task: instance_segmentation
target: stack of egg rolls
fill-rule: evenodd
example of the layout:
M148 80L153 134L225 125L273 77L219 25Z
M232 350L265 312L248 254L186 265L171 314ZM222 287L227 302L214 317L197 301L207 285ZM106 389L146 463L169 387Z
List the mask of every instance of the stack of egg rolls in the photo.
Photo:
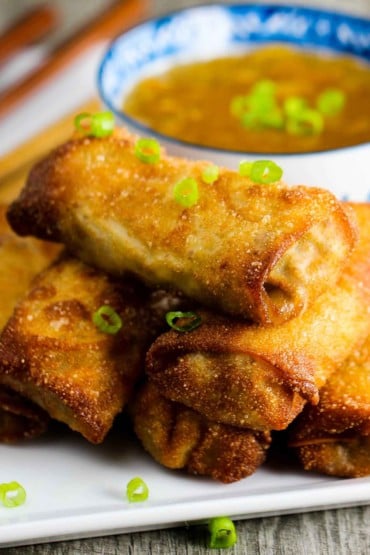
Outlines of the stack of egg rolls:
M302 186L289 187L282 182L260 184L222 167L214 183L206 183L202 176L209 163L172 158L163 153L157 164L144 163L135 153L135 138L121 130L106 138L76 136L35 165L21 194L8 209L8 220L18 235L29 235L63 243L72 255L79 279L72 278L73 303L82 302L87 317L82 324L87 344L73 332L82 322L73 318L70 330L58 318L55 330L42 313L55 311L55 296L31 293L17 308L0 338L1 383L31 398L54 417L64 419L94 443L104 438L104 424L96 424L87 409L71 415L82 398L91 396L88 405L97 399L90 393L85 364L59 379L60 397L56 403L46 360L58 345L51 374L60 377L64 362L58 346L66 340L69 348L86 356L98 350L97 330L91 330L91 311L109 294L97 284L87 301L83 293L87 268L99 275L98 282L124 284L131 274L153 289L163 288L184 293L183 306L201 316L201 326L187 333L172 330L159 335L160 327L152 326L153 333L141 340L137 328L130 340L139 352L141 368L150 341L157 335L146 356L146 379L130 403L135 431L146 449L163 465L209 476L228 483L250 475L263 462L273 431L286 429L307 404L318 404L322 386L351 353L370 333L370 255L370 206L341 203L327 190ZM193 206L185 206L174 199L174 185L186 177L196 181L199 199ZM128 342L119 336L104 342L103 358L109 367L122 357ZM64 303L64 289L59 290L58 264L36 282L36 291L55 287ZM34 313L42 324L24 322ZM136 368L137 359L128 357L130 368ZM131 310L131 295L123 295ZM118 407L108 418L110 425Z

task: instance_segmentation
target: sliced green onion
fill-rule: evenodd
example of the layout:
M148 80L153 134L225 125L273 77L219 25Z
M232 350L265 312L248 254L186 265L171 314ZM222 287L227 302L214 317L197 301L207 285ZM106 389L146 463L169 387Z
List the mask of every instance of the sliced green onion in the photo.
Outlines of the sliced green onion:
M307 100L302 97L296 96L292 96L284 100L283 107L285 113L288 117L290 116L294 116L300 113L304 110L308 108Z
M205 183L210 184L214 183L218 178L219 176L219 167L215 165L210 165L205 167L202 173L202 179Z
M12 482L0 484L0 500L3 505L10 508L14 507L19 506L25 503L26 499L26 492L24 488L16 481L12 481Z
M240 120L243 126L249 129L257 129L261 128L260 114L258 112L254 111L249 111L247 112L246 112L242 115Z
M77 115L74 120L74 125L77 130L82 132L87 135L96 137L101 138L106 137L112 134L114 129L114 117L112 113L108 112L95 113L97 114L82 113Z
M282 168L272 161L266 160L260 160L253 162L250 173L250 177L253 182L267 184L275 182L279 180L282 176L283 172Z
M182 332L191 331L197 328L201 323L201 317L193 312L172 311L167 313L165 317L168 325L174 330ZM186 322L179 324L175 323L180 319Z
M279 108L275 108L271 110L264 113L260 115L260 121L263 126L266 127L278 129L284 129L284 119L283 114Z
M210 533L209 546L211 548L227 548L231 547L236 543L237 539L237 535L234 523L230 518L226 517L217 517L210 520L208 524L208 528Z
M74 121L74 125L76 129L77 130L86 133L90 130L91 119L92 115L90 113L84 112L75 116Z
M241 161L239 164L239 174L244 177L249 177L251 172L251 167L252 169L253 162L245 161Z
M187 208L194 206L198 202L199 196L198 185L196 180L192 177L188 177L180 180L175 185L173 189L173 195L175 200L181 205Z
M257 81L254 85L251 91L251 94L255 96L266 97L274 97L276 92L276 85L273 81L269 80L265 80Z
M287 118L286 127L287 132L293 135L316 135L321 133L324 127L324 123L322 115L318 111L311 109L305 109L291 117Z
M103 305L93 314L92 319L96 326L101 332L111 334L116 334L120 330L122 326L122 322L121 317L117 313L111 306L107 305Z
M149 490L147 485L141 477L135 477L130 480L127 484L126 489L126 495L129 502L142 502L148 499L149 495Z
M156 164L160 159L160 147L159 143L155 139L149 138L141 138L136 141L135 146L135 156L142 162L150 164Z
M328 116L332 116L337 114L343 109L345 102L346 98L344 93L339 89L331 88L325 90L318 96L316 105L319 111L323 114Z

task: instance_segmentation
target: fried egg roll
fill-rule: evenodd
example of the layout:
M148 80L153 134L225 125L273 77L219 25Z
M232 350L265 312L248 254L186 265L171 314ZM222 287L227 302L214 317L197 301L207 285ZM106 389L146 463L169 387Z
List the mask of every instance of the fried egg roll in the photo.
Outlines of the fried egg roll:
M6 219L7 205L0 203L0 261L1 265L0 282L0 331L4 326L12 313L17 302L26 292L33 278L50 263L60 250L60 246L31 238L21 238L14 233L9 226ZM49 418L47 413L20 396L5 388L0 387L0 442L13 442L24 439L33 438L41 434L47 429Z
M143 446L157 462L168 468L175 469L184 469L191 474L209 476L216 480L226 483L237 481L250 475L264 462L271 439L269 432L256 432L213 422L181 404L170 401L162 396L158 390L150 383L146 383L139 391L130 409L133 420L135 433L141 441Z
M151 310L152 294L148 289L130 278L115 280L75 259L64 256L35 279L32 287L24 299L18 303L0 338L0 383L37 404L53 418L67 424L91 442L98 443L102 441L112 424L114 417L121 411L132 391L133 387L142 371L145 351L158 326L158 309ZM101 318L100 327L94 323L93 316L101 306L109 306L109 314ZM105 332L104 323L114 326L118 316L121 320L121 328Z
M234 171L220 168L218 178L210 185L203 180L203 172L210 164L169 157L163 153L158 163L143 163L135 153L135 139L118 130L114 136L102 139L92 137L76 138L61 146L34 167L21 194L12 204L8 212L9 220L16 233L62 242L79 258L114 275L119 275L129 270L150 284L173 287L211 307L268 325L288 320L307 308L325 289L334 285L356 240L356 230L352 219L342 204L328 191L303 186L289 187L281 182L269 184L258 184ZM186 187L195 187L198 198L192 206L186 207L189 192ZM192 180L181 184L182 191L175 193L179 183L188 178Z
M3 386L0 386L0 442L9 443L17 442L21 440L34 438L39 436L47 430L49 421L49 417L47 413L30 401Z
M370 475L370 335L364 344L353 352L338 370L333 374L320 392L320 402L316 407L307 406L303 412L293 424L290 436L290 445L294 448L304 468L309 471L313 471L341 477L357 477Z
M0 330L2 329L12 313L16 303L26 292L35 276L42 270L47 267L61 249L59 245L42 241L32 238L22 238L16 235L9 226L6 219L6 214L7 206L0 203L0 261L1 265L0 280Z
M305 402L317 403L319 390L334 369L345 360L355 346L366 337L370 329L370 204L352 205L359 221L360 240L337 284L319 297L309 309L294 319L273 327L264 327L248 324L208 312L198 311L203 323L196 329L189 332L169 331L160 336L148 351L146 368L149 377L166 397L190 407L207 417L222 423L262 430L284 430L302 409Z

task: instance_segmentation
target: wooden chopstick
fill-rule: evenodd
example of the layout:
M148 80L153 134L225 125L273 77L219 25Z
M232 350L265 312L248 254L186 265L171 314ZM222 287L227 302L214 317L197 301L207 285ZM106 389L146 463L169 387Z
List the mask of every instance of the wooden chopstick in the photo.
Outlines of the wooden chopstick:
M54 29L58 20L58 14L55 8L49 5L42 5L28 11L13 23L0 37L0 65L21 49L42 39Z
M82 30L81 30L70 39L54 50L51 56L38 70L10 89L0 96L0 116L2 116L16 106L18 102L24 98L38 87L65 67L81 54L95 43L100 40L111 38L135 22L144 15L147 8L147 0L119 0L119 1Z
M14 150L0 159L0 202L5 203L11 202L17 195L24 183L28 173L33 165L40 159L59 144L67 140L72 134L74 130L73 123L74 116L78 113L83 112L94 112L98 110L100 103L98 99L91 99L71 113L63 117L33 137L22 144Z

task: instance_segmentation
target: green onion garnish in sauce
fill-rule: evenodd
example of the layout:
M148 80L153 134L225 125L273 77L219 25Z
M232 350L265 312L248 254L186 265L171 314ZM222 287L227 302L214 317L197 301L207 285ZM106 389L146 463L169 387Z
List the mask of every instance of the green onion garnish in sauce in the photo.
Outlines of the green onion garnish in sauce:
M339 89L331 88L325 90L318 96L317 101L317 107L320 112L324 115L329 116L333 116L341 112L344 106L346 98L344 93Z
M86 135L95 137L100 138L106 137L112 134L115 126L114 117L112 113L108 112L101 112L95 114L85 113L81 113L76 116L74 120L74 125L77 130L82 132Z
M304 109L293 116L288 118L286 125L286 129L289 134L296 135L308 135L316 135L321 133L324 127L324 121L322 116L319 111L312 109Z
M159 143L155 139L149 138L141 138L136 141L135 146L135 155L141 162L149 164L153 164L157 163L160 159L160 147Z
M230 518L226 517L215 517L210 520L208 524L208 528L210 533L209 546L211 548L227 548L231 547L236 543L237 539L237 535L234 523Z
M201 317L194 312L170 311L165 316L167 324L173 329L180 332L184 332L191 331L197 328L201 323ZM177 323L179 319L182 323Z
M182 179L175 184L173 190L173 196L177 203L178 203L184 207L189 208L193 206L198 202L199 196L198 185L196 180L192 177L188 177Z
M219 167L215 165L209 165L204 168L204 169L202 173L202 179L205 183L210 184L214 183L218 178L219 176Z
M111 306L107 305L103 305L93 314L92 318L93 322L96 326L101 332L114 335L121 329L122 325L122 321L119 315Z
M10 508L14 507L19 506L25 503L26 499L26 492L22 485L15 481L0 484L0 501L5 507Z
M129 502L142 502L148 499L149 495L149 490L147 485L142 478L136 477L131 479L128 483L126 487L126 495Z

